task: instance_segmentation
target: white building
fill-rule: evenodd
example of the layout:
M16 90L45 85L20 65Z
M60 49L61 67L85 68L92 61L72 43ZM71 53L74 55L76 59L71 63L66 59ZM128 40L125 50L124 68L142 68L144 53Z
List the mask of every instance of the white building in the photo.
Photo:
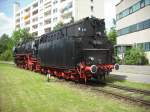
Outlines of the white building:
M19 8L19 4L15 3L14 6L14 24L15 30L19 29L20 28L24 28L34 35L35 36L39 36L43 34L51 31L56 24L60 22L67 23L71 21L73 17L74 21L76 21L85 17L92 16L94 16L100 18L104 18L104 0L34 0L32 3L25 7L21 9Z
M116 10L117 16L116 14L117 20L117 29L118 33L117 42L118 53L120 57L123 57L124 53L125 52L127 47L134 46L143 48L149 60L150 63L150 0L121 0L119 4L116 5Z

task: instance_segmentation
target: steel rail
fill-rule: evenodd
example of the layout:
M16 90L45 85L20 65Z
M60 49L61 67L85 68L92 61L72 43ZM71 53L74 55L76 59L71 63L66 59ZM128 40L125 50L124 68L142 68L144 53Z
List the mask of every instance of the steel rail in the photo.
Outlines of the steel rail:
M124 86L113 84L108 83L108 85L107 83L108 87L111 87L119 89L126 90L132 92L137 92L145 95L149 95L150 97L150 91L141 89L138 89L130 87Z

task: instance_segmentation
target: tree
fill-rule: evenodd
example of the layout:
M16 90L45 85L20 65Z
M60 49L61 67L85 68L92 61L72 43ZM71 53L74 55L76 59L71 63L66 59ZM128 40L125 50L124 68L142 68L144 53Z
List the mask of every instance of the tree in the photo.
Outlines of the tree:
M15 45L16 45L21 41L19 40L23 40L27 39L32 38L32 35L29 33L24 29L19 29L18 31L14 31L12 37L14 44Z
M107 34L108 38L113 44L114 46L116 44L117 32L115 28L116 27L113 27L109 30L111 31Z
M2 60L9 61L7 60L12 60L12 56L13 58L12 53L13 41L12 40L8 35L4 34L3 34L0 39L0 59Z
M53 29L54 31L59 29L63 27L64 26L63 22L59 22Z
M148 59L147 59L143 50L139 48L133 48L131 49L127 51L126 51L124 59L125 63L125 64L134 65L143 65L148 64Z
M31 34L30 34L24 29L19 29L18 31L14 31L12 37L11 38L7 37L9 36L5 34L4 33L0 39L0 59L3 60L8 61L13 59L13 54L12 56L13 51L12 53L13 46L18 44L20 40L24 40L28 39L32 37Z
M11 40L7 34L3 34L0 38L0 54L4 52L8 49L9 45L10 44L8 44Z

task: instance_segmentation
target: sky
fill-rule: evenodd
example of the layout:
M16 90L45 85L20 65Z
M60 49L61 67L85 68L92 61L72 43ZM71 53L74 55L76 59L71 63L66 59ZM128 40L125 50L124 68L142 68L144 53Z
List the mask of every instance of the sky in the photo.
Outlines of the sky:
M33 1L34 0L0 0L0 36L5 33L9 35L10 36L12 35L13 29L13 3L16 1L20 3L21 7L24 7ZM112 26L113 20L111 19L115 18L115 4L116 4L121 0L105 0L106 4L105 5L105 14L106 28L108 29Z

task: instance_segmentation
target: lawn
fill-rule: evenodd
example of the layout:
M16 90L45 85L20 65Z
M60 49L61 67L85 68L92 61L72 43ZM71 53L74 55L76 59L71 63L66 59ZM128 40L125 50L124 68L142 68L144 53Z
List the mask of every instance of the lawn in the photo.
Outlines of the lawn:
M95 93L87 91L89 90L84 90L77 88L69 86L69 83L62 83L58 80L51 80L51 82L46 82L46 77L33 72L28 71L17 68L13 65L4 64L0 64L0 112L148 112L148 110L143 107L138 106L129 104L127 102L126 104L122 101L117 100L103 95L98 95Z
M111 77L107 77L106 81L109 83L112 83L117 85L126 86L133 88L142 89L146 90L150 90L150 84L144 83L132 82L125 80L120 80L114 79L110 76Z

